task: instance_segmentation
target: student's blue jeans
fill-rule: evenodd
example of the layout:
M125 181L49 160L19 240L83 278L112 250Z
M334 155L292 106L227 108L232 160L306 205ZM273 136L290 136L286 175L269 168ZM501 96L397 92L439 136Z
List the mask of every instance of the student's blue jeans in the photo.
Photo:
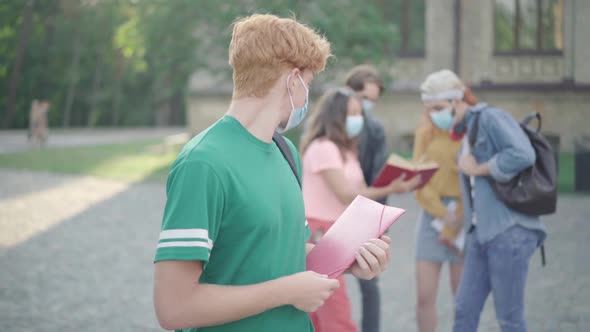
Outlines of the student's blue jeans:
M539 236L537 232L518 226L513 226L489 242L482 245L477 240L474 233L469 236L464 263L464 269L456 298L455 319L453 332L476 332L478 326L481 313L485 302L491 291L493 296L496 316L502 332L524 332L528 330L524 316L524 297L529 261L539 243Z

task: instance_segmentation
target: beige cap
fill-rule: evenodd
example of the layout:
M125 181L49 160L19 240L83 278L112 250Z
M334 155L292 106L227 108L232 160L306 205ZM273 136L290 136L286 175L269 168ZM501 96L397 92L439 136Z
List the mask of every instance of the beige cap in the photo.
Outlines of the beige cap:
M464 84L455 73L448 69L444 69L430 74L420 86L422 101L434 101L458 99L463 99L463 94Z

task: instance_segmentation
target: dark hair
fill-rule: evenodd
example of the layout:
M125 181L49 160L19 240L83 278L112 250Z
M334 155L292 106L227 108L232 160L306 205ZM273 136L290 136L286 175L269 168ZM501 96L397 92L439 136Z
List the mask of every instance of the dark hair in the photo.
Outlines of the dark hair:
M348 105L349 101L352 97L352 92L348 93L343 89L331 89L325 92L320 99L317 106L314 110L310 117L308 125L303 135L300 148L302 155L312 142L317 139L324 137L331 141L338 146L343 159L345 159L345 152L355 149L356 144L356 140L348 137L345 125L348 109Z
M382 80L375 67L365 64L356 66L349 72L345 81L346 85L355 91L360 91L364 89L366 83L373 83L379 86L380 96L384 91L384 85Z

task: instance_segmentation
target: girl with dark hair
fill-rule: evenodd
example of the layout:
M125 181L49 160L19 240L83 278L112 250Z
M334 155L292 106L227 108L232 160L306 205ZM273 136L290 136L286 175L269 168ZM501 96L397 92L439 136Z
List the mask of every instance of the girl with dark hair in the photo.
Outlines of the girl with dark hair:
M304 134L301 146L303 169L303 192L306 214L312 235L311 241L316 243L358 194L373 199L383 198L393 193L400 193L412 190L419 184L420 178L415 178L405 181L402 176L387 186L378 188L366 185L357 155L357 140L364 124L361 101L354 96L354 92L347 87L328 91L321 98ZM339 277L340 286L317 312L310 314L317 332L337 331L341 332L358 331L351 317L350 303L347 295L343 277ZM371 266L376 262L365 262Z

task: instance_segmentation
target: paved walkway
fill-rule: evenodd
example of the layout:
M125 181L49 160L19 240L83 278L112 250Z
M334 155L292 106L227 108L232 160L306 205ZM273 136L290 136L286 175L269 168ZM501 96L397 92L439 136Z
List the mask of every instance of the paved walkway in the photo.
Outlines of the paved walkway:
M152 261L165 198L163 184L129 184L86 177L77 177L20 171L0 170L0 298L0 331L160 331L154 317L152 305ZM590 332L590 259L588 255L590 234L590 196L563 196L559 203L559 214L546 220L551 234L547 245L549 265L542 269L538 255L532 261L527 298L530 332ZM393 204L407 208L409 213L392 228L394 263L381 279L384 300L382 332L416 331L414 310L415 296L413 249L414 224L419 212L411 196L393 198ZM439 301L440 331L450 331L452 310L446 273L442 281ZM484 332L499 331L493 317L492 302L488 300L480 330ZM356 283L349 278L349 290L354 302L354 318L359 319L359 295Z
M159 128L101 129L64 129L50 130L49 138L47 144L47 148L72 147L135 141L153 138L161 138L177 134L185 133L186 129L182 127L157 127ZM23 151L36 148L32 143L27 140L27 131L23 130L2 130L0 133L0 154L14 152Z

